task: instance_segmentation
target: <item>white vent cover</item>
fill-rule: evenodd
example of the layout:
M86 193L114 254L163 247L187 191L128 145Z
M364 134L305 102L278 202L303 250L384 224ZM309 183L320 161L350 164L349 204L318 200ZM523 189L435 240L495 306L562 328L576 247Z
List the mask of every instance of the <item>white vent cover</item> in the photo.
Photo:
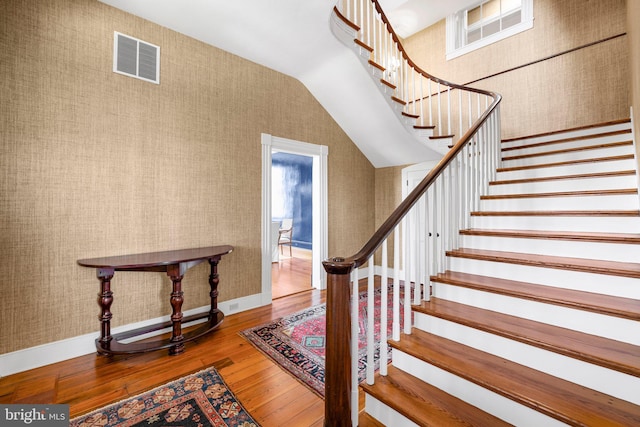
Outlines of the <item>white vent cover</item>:
M114 31L114 58L113 71L122 74L159 84L160 48L154 45L132 37Z

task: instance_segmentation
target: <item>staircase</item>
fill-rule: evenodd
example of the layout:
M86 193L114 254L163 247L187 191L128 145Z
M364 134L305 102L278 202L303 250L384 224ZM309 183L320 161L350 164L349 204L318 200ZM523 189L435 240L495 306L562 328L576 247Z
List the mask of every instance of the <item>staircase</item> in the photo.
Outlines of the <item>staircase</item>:
M470 227L460 231L459 247L447 251L444 272L430 276L432 297L414 306L414 329L391 342L393 362L386 375L376 375L374 385L361 384L367 403L359 425L416 426L558 426L640 426L640 220L638 182L629 120L590 127L502 141L502 162L486 194L481 195L478 209L471 212Z

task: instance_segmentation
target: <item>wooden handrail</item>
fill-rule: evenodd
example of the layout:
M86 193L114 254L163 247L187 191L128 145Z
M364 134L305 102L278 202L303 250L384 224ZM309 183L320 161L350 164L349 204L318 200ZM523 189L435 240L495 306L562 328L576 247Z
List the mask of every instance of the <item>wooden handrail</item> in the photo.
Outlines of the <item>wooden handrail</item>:
M498 107L502 97L496 93L455 84L433 76L418 67L408 56L377 0L371 0L381 18L408 64L423 76L448 87L473 92L490 97L494 100L439 162L400 204L357 253L348 257L334 257L324 261L323 265L327 274L327 297L325 377L325 426L351 426L351 399L352 393L350 380L351 376L350 352L351 326L349 301L350 275L352 271L367 262L390 234L397 228L405 216L472 139ZM343 16L338 9L334 7L335 14L353 28L359 28Z

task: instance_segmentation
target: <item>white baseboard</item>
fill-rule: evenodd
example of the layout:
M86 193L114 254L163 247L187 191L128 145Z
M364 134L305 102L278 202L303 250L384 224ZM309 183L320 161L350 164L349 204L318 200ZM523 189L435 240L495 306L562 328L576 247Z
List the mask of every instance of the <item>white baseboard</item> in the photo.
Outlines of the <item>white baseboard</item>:
M0 377L2 377L92 353L96 351L95 341L99 336L99 331L88 334L24 349L0 355ZM219 302L218 307L226 316L262 306L264 299L260 293L227 301ZM122 326L112 329L112 335L170 320L170 315ZM190 315L203 313L209 311L208 305L183 312L185 317ZM170 330L155 331L135 339L141 339L161 334ZM193 321L190 325L198 323ZM99 326L98 321L95 326Z

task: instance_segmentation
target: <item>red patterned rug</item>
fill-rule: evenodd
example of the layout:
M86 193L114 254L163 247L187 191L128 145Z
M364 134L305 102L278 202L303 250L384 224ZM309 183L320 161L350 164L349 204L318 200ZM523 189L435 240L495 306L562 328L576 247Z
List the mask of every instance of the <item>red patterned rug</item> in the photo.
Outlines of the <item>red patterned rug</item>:
M117 403L105 407L71 420L70 427L115 427L144 426L167 427L171 426L192 427L255 427L260 425L249 414L235 397L214 367L204 370L164 385L147 392Z
M287 371L322 397L324 397L324 369L326 325L325 323L326 305L322 304L298 312L270 323L244 330L239 333ZM365 293L361 293L359 297L359 359L358 368L359 382L365 378L366 368L366 344L365 340L367 325L367 298ZM375 292L375 328L374 335L378 343L380 334L380 289ZM388 308L388 337L391 333L392 307L392 300L391 289L389 289ZM375 368L378 369L379 345L375 349Z

